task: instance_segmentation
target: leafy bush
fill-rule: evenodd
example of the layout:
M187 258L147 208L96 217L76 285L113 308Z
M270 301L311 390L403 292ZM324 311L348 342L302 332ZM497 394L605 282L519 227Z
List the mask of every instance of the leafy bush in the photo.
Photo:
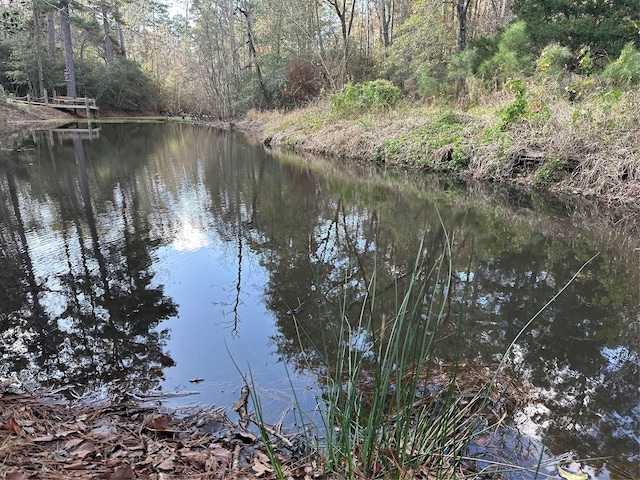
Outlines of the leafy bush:
M536 63L536 73L542 77L546 77L559 78L567 69L569 64L573 58L573 56L568 48L557 44L552 44L546 46L542 51Z
M89 96L96 98L98 104L104 109L118 109L127 111L136 111L148 109L157 109L158 98L159 94L152 81L142 70L137 62L125 59L118 59L110 64L92 64L87 68L88 72L83 77L83 90Z
M589 46L584 46L578 53L578 64L577 68L578 72L584 75L590 75L594 67L594 62L593 58L591 54L591 50Z
M502 126L505 127L509 124L525 116L528 110L528 101L526 97L527 93L526 86L522 80L517 79L508 81L508 88L515 93L515 98L514 102L503 109L501 116Z
M633 42L628 42L624 47L617 60L608 65L603 72L602 76L610 79L619 84L624 85L640 83L640 52L634 46Z
M390 82L386 80L379 79L353 85L348 83L344 88L344 93L331 95L330 100L330 104L332 112L342 115L350 115L375 111L380 111L387 110L395 106L400 99L400 94L399 89Z

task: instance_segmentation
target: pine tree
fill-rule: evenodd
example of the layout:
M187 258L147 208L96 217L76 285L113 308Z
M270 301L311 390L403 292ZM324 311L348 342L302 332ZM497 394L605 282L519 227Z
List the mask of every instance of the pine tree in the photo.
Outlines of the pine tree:
M625 44L631 40L640 47L640 35L638 35L640 22L640 5L638 0L592 0L588 1L574 0L514 0L512 10L520 19L526 22L528 33L534 45L541 48L551 43L557 43L576 51L585 46L589 46L594 51L600 51L610 57L618 56Z

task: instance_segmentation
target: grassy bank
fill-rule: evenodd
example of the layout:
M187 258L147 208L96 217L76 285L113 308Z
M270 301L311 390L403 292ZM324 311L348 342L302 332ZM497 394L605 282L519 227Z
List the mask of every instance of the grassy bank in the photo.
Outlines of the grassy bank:
M454 104L403 101L392 107L345 112L334 109L328 97L304 108L287 112L250 112L244 121L250 125L262 123L266 142L275 147L334 156L351 160L389 165L399 165L430 171L452 172L464 177L521 184L536 188L595 197L613 204L636 204L640 198L640 103L639 89L617 90L593 83L583 88L578 99L568 95L566 89L556 82L527 84L517 80L507 88L495 93L479 95L468 94L464 103Z

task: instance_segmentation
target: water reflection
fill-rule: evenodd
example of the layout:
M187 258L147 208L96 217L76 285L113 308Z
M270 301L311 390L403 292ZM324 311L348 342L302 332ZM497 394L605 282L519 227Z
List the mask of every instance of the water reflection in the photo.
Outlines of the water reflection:
M1 374L30 371L46 383L100 384L118 379L122 389L185 388L189 378L204 377L202 402L232 405L240 377L230 355L242 370L249 368L279 409L287 400L288 377L280 358L305 379L306 367L337 347L326 334L341 316L356 319L375 271L374 331L353 331L354 349L373 342L383 319L393 318L402 284L411 271L418 253L429 264L440 254L445 237L440 216L452 241L454 263L453 300L446 306L452 318L463 321L463 354L468 361L493 364L527 321L556 293L591 256L600 254L558 300L540 316L515 348L513 362L542 392L551 449L558 454L572 447L582 456L614 455L631 465L638 461L640 302L637 237L597 227L579 207L552 202L542 196L487 191L482 188L408 174L380 174L320 160L274 155L239 136L181 125L103 125L99 139L85 140L73 135L34 137L28 147L1 157L0 302L3 365ZM444 335L438 343L443 358L454 349L453 337Z
M161 287L151 287L153 242L149 237L150 226L142 211L136 207L140 202L134 182L112 182L118 175L117 165L106 177L112 188L110 199L102 183L95 182L95 168L89 174L84 145L78 136L70 135L63 143L54 144L49 137L41 138L36 150L4 156L2 191L2 259L4 276L0 302L3 355L2 375L20 371L22 377L36 378L43 384L81 384L82 388L118 381L120 386L147 389L158 384L163 368L174 363L164 351L168 332L156 329L161 321L177 313L176 304L164 295Z

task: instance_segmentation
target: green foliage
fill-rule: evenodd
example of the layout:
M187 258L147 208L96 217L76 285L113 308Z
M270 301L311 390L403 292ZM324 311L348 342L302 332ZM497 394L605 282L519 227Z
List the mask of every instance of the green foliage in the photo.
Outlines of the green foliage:
M617 56L627 42L633 41L639 46L638 26L640 22L640 8L637 0L595 0L580 2L573 0L514 0L512 10L520 20L525 22L534 46L541 47L555 42L575 52L584 46L591 46L593 51L605 52L610 56Z
M388 81L379 79L358 84L347 84L344 89L343 93L330 95L330 104L332 112L341 115L347 116L364 113L371 112L388 110L396 105L400 99L400 94L398 88Z
M464 81L467 77L472 76L479 66L479 55L475 49L469 48L452 56L449 61L447 71L447 79L450 81Z
M433 76L431 69L426 65L425 68L421 68L418 72L417 87L417 91L421 98L431 98L436 97L440 94L441 82L437 78Z
M535 172L533 178L534 185L546 186L558 180L560 174L566 170L566 160L559 157L551 159L541 165Z
M143 72L138 63L133 61L119 58L111 64L103 64L93 63L84 67L89 71L82 77L83 89L87 95L96 98L98 105L107 109L118 109L128 111L136 111L157 108L159 94L148 75Z
M524 22L518 21L512 24L499 36L497 52L489 59L483 62L479 68L479 73L496 86L502 85L510 78L530 73L531 69L531 59L529 53L529 41Z
M640 82L640 52L635 48L633 43L629 42L625 46L617 59L606 67L602 74L602 76L611 80L621 85L635 84Z
M463 454L473 434L473 422L463 423L465 408L451 389L443 388L449 393L441 404L428 400L414 407L421 385L421 375L415 372L427 371L434 355L436 334L446 315L446 305L452 273L449 249L443 251L434 265L425 265L422 259L417 259L405 292L398 291L397 315L386 326L383 318L382 333L371 338L371 344L362 349L354 348L354 336L361 332L374 332L378 330L374 324L375 287L370 289L358 318L348 319L346 313L341 315L342 323L327 330L327 343L339 345L337 351L326 355L325 399L326 452L327 467L332 471L344 473L344 478L403 478L402 472L427 465L435 471L445 470L443 458ZM390 451L398 454L392 459L385 454Z
M557 44L546 45L536 62L536 74L541 77L560 78L565 71L567 70L570 63L573 58L572 54L568 48Z
M587 75L591 74L594 66L594 62L591 54L591 50L589 46L585 46L580 49L578 56L578 72Z
M445 164L445 169L451 171L455 172L459 172L464 170L468 167L471 156L471 150L465 146L454 146L452 151L450 160Z
M513 80L510 80L506 86L515 93L515 98L514 102L503 109L501 113L501 123L503 128L517 120L527 115L528 111L527 89L525 84L522 80L517 79Z
M430 0L417 0L412 6L410 16L398 27L393 43L387 52L382 64L383 76L398 85L402 85L409 80L419 83L419 76L423 76L423 87L431 83L430 77L442 81L446 72L445 67L447 60L447 50L455 45L455 32L444 23L440 8ZM432 87L428 86L424 91L430 91Z
M5 10L0 13L0 33L6 35L10 35L14 34L19 31L24 29L24 24L25 20L23 14L22 16L18 10Z
M462 123L458 114L451 110L446 110L437 117L434 121L432 125L439 130L448 131L455 130L459 129Z

